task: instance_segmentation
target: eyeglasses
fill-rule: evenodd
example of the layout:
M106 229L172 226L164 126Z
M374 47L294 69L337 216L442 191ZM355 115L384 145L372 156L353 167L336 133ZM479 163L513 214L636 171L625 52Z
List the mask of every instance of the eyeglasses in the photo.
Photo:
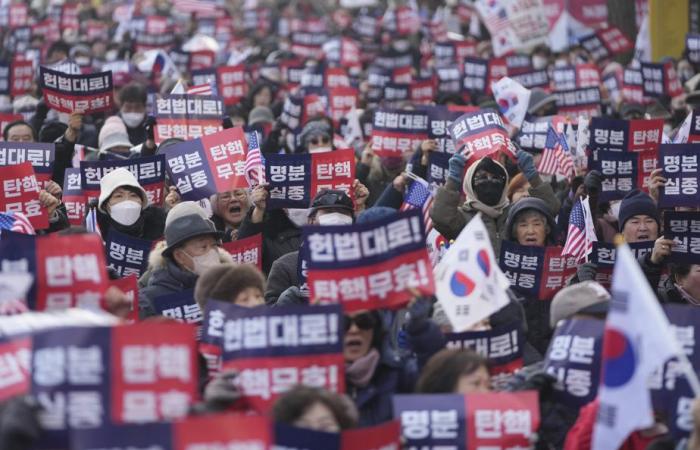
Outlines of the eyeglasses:
M308 142L312 145L325 145L330 144L330 138L327 136L315 136L317 137L312 137Z
M244 190L240 190L236 191L223 193L218 196L218 200L223 202L227 202L230 201L235 196L238 200L243 199L247 197L247 192Z
M368 330L373 329L376 325L376 320L371 314L367 313L363 313L352 317L350 316L344 315L344 328L346 333L351 327L353 323L361 330Z

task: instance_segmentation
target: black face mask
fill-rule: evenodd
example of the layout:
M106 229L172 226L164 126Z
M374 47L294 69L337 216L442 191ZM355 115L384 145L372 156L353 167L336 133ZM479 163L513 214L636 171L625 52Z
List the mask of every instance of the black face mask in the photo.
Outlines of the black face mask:
M479 201L489 206L494 206L498 204L503 194L504 184L502 181L496 179L482 180L477 184L474 185L474 191Z

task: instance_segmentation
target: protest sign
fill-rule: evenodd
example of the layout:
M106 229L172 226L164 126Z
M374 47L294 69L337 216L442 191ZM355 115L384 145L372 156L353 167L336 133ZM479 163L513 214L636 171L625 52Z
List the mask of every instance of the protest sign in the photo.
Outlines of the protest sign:
M686 49L687 57L690 62L694 64L700 63L700 34L688 33L686 36Z
M515 50L529 50L535 46L546 42L548 31L548 22L545 16L543 2L539 0L534 1L514 0L496 3L485 0L479 0L474 4L490 33L495 56L499 57Z
M500 115L494 110L488 109L470 113L466 113L454 121L448 128L456 149L468 157L468 165L486 156L494 158L499 152L508 156L511 160L515 161L516 148L511 141Z
M435 77L431 77L425 78L417 78L409 85L409 93L410 101L416 104L431 104L436 96L437 90Z
M246 308L231 304L209 300L204 316L202 341L219 349L223 370L235 369L239 372L238 380L240 387L252 408L261 413L268 411L278 396L298 384L328 389L334 392L345 392L342 350L341 307L337 305L315 306L295 306L272 308Z
M446 67L459 65L468 57L472 57L476 56L476 45L474 42L466 41L446 40L448 41L435 42L433 46L433 54L435 61L435 67Z
M255 265L258 269L262 270L262 233L260 233L252 236L236 240L223 244L223 248L232 256L234 263L241 264L250 264Z
M234 66L225 66L216 68L216 81L218 92L223 99L224 105L229 106L239 102L248 94L248 87L246 75L246 67L241 64Z
M575 66L559 67L553 69L552 76L552 86L555 91L564 91L592 87L596 87L600 85L600 75L598 69L595 64L579 64Z
M652 97L658 97L665 96L674 97L679 95L684 92L676 73L672 62L660 63L659 64L642 62L641 67L643 86L643 92L645 96Z
M22 58L16 55L10 64L6 66L0 65L0 93L4 93L16 98L29 92L33 84L35 73L32 60Z
M154 243L150 241L133 237L119 232L112 228L109 232L105 240L105 248L107 252L107 264L121 277L132 275L139 277L146 271L148 264L148 255Z
M664 237L674 241L671 254L669 258L669 262L685 264L700 264L700 212L695 211L691 212L665 211L664 216Z
M622 97L623 75L622 71L611 71L602 77L602 82L601 86L604 87L612 104L620 104L622 101Z
M80 161L80 180L82 190L87 202L99 198L100 182L103 176L117 168L124 167L132 173L147 193L149 204L160 205L164 202L165 158L164 154L120 161L115 160L99 161Z
M53 172L53 163L55 159L55 143L23 142L0 142L0 167L17 165L29 161L34 170L35 175L40 189L43 189L51 179Z
M398 421L388 421L378 425L366 427L348 429L335 433L318 431L307 428L298 428L282 423L274 423L275 444L273 448L277 450L293 450L297 449L312 450L397 450L401 449L400 436L400 425Z
M0 266L11 272L27 273L34 274L34 282L28 296L28 305L33 310L64 309L70 307L99 308L102 295L107 288L106 266L103 245L99 236L92 234L62 236L53 234L42 236L32 236L13 234L4 235L0 243Z
M554 386L554 395L557 402L572 408L579 408L594 400L597 394L601 366L602 344L604 321L595 319L574 318L563 321L557 325L549 347L545 356L544 367L546 372L558 379Z
M155 297L153 300L153 306L156 312L162 316L170 318L179 322L199 326L203 320L203 314L199 306L194 299L194 290L191 289L167 295Z
M429 156L427 174L427 180L429 184L439 186L444 185L449 174L449 160L452 155L449 153L430 152Z
M659 207L668 208L681 206L696 207L700 202L700 198L698 194L698 182L700 178L698 170L698 144L664 144L659 147L658 164L663 170L662 175L667 181L663 189L660 189L659 202Z
M608 289L611 285L612 279L612 273L616 258L617 248L612 244L608 244L600 242L593 242L593 251L591 255L591 260L597 267L595 280ZM627 244L632 252L635 258L638 258L645 255L653 250L654 241L647 241L635 243Z
M75 75L62 72L42 66L40 70L40 84L46 104L57 111L68 113L77 112L87 114L114 109L112 75L110 71L84 75Z
M394 418L401 420L402 435L409 448L450 448L466 450L475 450L488 447L502 448L529 447L530 439L538 428L540 421L539 406L536 391L524 391L515 393L477 393L465 395L443 394L417 395L393 395Z
M186 417L190 405L196 396L197 376L194 332L190 326L170 323L152 323L107 327L71 327L37 332L32 338L31 379L31 391L44 411L38 418L44 432L39 448L68 447L69 430L78 429L98 429L105 424L141 423Z
M125 320L126 323L136 323L139 319L138 290L138 278L134 275L114 280L109 280L109 287L115 287L122 292L130 303L130 309ZM103 299L103 309L106 309L106 306Z
M218 192L227 192L235 189L248 188L248 183L245 178L245 164L247 149L247 143L242 127L231 128L190 141L173 145L167 148L165 152L168 173L172 183L178 190L183 199L195 201L209 197Z
M400 158L404 153L413 151L427 138L428 130L428 119L427 114L421 111L380 109L375 112L371 137L372 150L380 157L393 157Z
M353 310L395 307L405 304L419 292L423 295L431 295L435 290L425 243L425 234L422 213L418 208L372 223L330 227L308 226L303 229L304 247L308 248L308 279L311 300L320 303L341 303L345 310Z
M358 100L358 90L352 87L337 87L335 88L328 89L329 106L329 113L335 124L338 125L341 119L347 115L351 110L357 106Z
M45 229L49 227L49 219L47 209L42 207L39 201L39 193L40 189L32 166L30 162L24 162L15 165L0 167L0 182L2 182L2 192L0 192L0 211L21 213L25 215L35 229Z
M527 115L514 139L524 150L535 151L544 149L550 122L554 129L558 131L559 123L563 125L564 117L560 116L556 116L536 117Z
M562 256L562 247L556 246L539 247L535 246L525 246L509 241L502 241L499 262L499 267L510 281L512 288L529 298L543 300L550 300L556 292L567 285L576 272L577 265L576 258Z
M580 44L586 49L597 62L616 55L630 51L634 48L633 42L616 27L604 27L591 34L584 36L579 39Z
M441 94L453 94L462 95L463 90L471 90L476 88L471 86L473 85L480 84L480 81L470 81L468 86L463 89L464 83L464 78L458 67L440 67L435 69L436 83L437 92Z
M514 322L500 327L482 331L470 331L459 333L450 333L445 335L447 348L458 349L470 349L481 355L489 361L489 372L492 378L492 383L500 375L512 373L523 367L523 352L524 338L522 324Z
M518 79L513 79L505 77L492 84L492 91L501 113L509 123L518 128L520 128L527 113L530 96L530 91L526 88L530 86L520 83Z
M449 128L454 120L458 119L463 113L459 111L452 111L443 106L431 106L426 109L428 119L427 138L437 142L439 152L452 154L455 153L454 143L449 134ZM430 152L431 156L437 152Z
M73 226L79 226L83 224L86 213L86 200L81 187L80 168L66 168L65 173L62 198L61 199L65 207L69 223Z
M498 268L487 230L479 215L469 222L449 249L440 263L435 269L436 295L452 325L454 331L459 332L463 331L509 303L509 298L506 291L510 285L508 279Z
M647 120L643 119L634 120L611 119L595 117L590 120L589 130L591 138L589 142L589 148L593 150L628 151L634 152L649 151L656 151L661 143L664 123L662 119Z
M558 113L567 117L571 117L574 122L581 116L588 118L600 115L600 107L601 99L599 86L593 87L555 92L558 109Z
M530 72L533 70L532 63L530 55L526 54L511 54L506 56L505 57L506 64L508 71L508 75L517 75Z
M223 103L220 98L200 95L192 95L172 94L157 99L155 106L156 126L154 132L155 141L158 146L163 140L171 138L179 138L187 141L218 132L222 129L222 118L224 114Z
M284 155L280 154L268 154L265 158L265 178L269 184L269 196L267 207L271 209L282 208L308 208L312 200L317 193L327 189L338 189L344 191L353 198L351 187L355 177L355 167L354 152L350 150L338 150L330 152L309 154Z
M603 175L602 188L599 194L602 201L620 200L632 190L643 185L639 183L639 154L635 153L614 151L596 150L589 155L588 170L598 170Z
M504 77L508 75L508 71L505 59L499 58L489 60L475 57L468 57L464 59L462 74L462 88L473 93L480 93L484 92L487 94L492 94L492 84Z
M629 103L646 104L650 102L650 99L645 95L644 88L644 84L641 70L625 68L623 73L622 92L622 100Z
M524 87L528 89L536 88L541 88L548 90L550 86L550 79L547 70L535 70L516 74L512 74L510 78Z

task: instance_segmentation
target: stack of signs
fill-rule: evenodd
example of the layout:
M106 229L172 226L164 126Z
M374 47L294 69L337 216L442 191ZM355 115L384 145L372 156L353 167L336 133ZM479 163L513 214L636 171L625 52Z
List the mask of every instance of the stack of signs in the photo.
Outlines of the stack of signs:
M566 257L561 255L563 247L555 246L542 247L532 246L524 246L508 241L503 241L499 261L500 268L510 281L512 288L531 299L550 300L562 288L568 285L569 280L576 274L577 265L575 257Z
M304 246L308 251L308 283L312 302L322 304L341 303L345 310L356 310L398 307L404 305L417 295L432 295L435 291L431 267L425 244L425 234L422 213L418 208L407 212L397 214L385 219L365 224L329 227L319 226L306 226L303 231Z
M88 203L99 197L100 187L100 182L103 176L117 168L124 167L130 171L147 193L149 204L162 205L164 198L165 166L165 155L156 155L142 158L119 161L114 160L104 161L80 161L80 170L81 187Z
M26 162L30 162L35 174L40 188L43 189L51 179L53 172L53 163L55 159L55 143L19 142L0 142L0 167L13 166Z
M55 110L66 113L79 112L87 115L95 112L112 110L114 106L112 76L112 72L105 72L83 75L73 75L41 66L40 71L40 84L46 104Z
M54 234L42 236L31 236L15 234L4 234L0 244L0 266L8 273L26 273L34 275L34 282L28 294L27 302L30 308L36 310L51 310L78 307L97 309L108 284L103 243L97 234L70 235L62 236Z
M218 348L221 358L223 370L236 370L239 374L237 379L250 407L261 413L266 413L279 395L299 384L327 389L333 392L345 392L344 365L342 346L341 309L339 305L316 306L296 306L272 308L247 308L227 303L209 300L204 318L202 342Z
M24 214L31 223L34 228L38 230L49 228L49 219L47 210L40 205L39 198L39 193L40 189L32 166L30 162L25 162L16 165L0 167L0 180L3 188L0 194L0 211L7 212L15 212Z
M591 260L597 267L595 280L607 289L610 288L612 281L612 274L616 258L616 249L615 245L601 242L593 242L593 251L591 255ZM652 252L654 245L654 240L627 244L636 259L647 254Z
M262 233L245 238L239 239L223 244L223 248L232 256L234 263L241 264L250 264L255 265L258 269L262 270Z
M176 144L167 148L165 154L168 174L172 183L178 190L183 199L195 201L209 197L218 192L228 192L235 189L247 188L248 184L245 178L245 164L247 149L245 134L242 128L237 127L228 129L190 141Z
M509 136L501 117L495 110L485 109L477 112L467 113L455 120L449 128L450 133L456 150L468 156L468 166L482 158L487 156L495 159L499 152L506 154L511 160L515 161L516 149Z
M497 384L498 380L506 378L511 374L523 367L523 355L524 337L521 323L514 322L503 326L483 331L470 331L459 333L450 333L445 336L447 342L445 347L455 349L470 349L478 353L487 359L492 383Z
M108 327L69 327L36 332L32 338L31 375L31 392L43 410L37 417L43 431L39 448L68 448L70 430L98 430L104 425L154 422L185 417L197 394L197 373L194 330L191 326L168 323L151 323Z
M588 170L599 170L603 175L602 190L599 197L603 201L617 200L622 198L633 189L642 189L648 192L647 180L656 166L657 155L663 134L663 119L647 120L627 120L592 118L589 127L590 132L589 147L592 151L589 157Z
M156 99L155 114L157 123L154 135L157 146L163 141L170 138L178 138L186 141L218 132L222 129L222 118L224 114L223 102L220 98L200 95L185 95L173 94Z
M664 237L674 241L671 254L669 258L669 262L685 264L700 264L700 212L695 211L691 212L664 211Z
M73 430L70 437L71 448L75 450L114 449L228 449L264 450L272 447L272 430L267 418L259 416L238 416L234 418L229 414L214 415L210 414L201 416L190 416L186 419L171 423L154 423L121 425L107 424L95 429L79 429ZM231 426L233 420L236 426Z
M675 442L687 437L694 430L693 407L695 397L684 373L683 363L676 358L672 358L659 370L652 375L650 382L654 411L658 411L665 419ZM694 373L700 371L700 351L697 346L696 331L700 321L699 311L692 305L680 305L671 304L663 306L675 336L676 340L690 363Z
M428 135L428 117L426 113L421 111L380 109L375 111L371 139L372 151L382 158L402 158L404 153L414 151Z
M81 226L84 222L87 206L85 196L83 195L79 168L66 168L65 173L62 198L62 202L65 207L69 223L73 226Z
M591 118L600 115L601 96L599 86L555 92L559 114L571 117L574 122L580 116Z
M537 391L523 391L515 393L484 393L464 395L448 394L414 395L397 395L393 396L394 417L401 421L402 435L408 448L445 448L465 450L470 449L501 448L531 448L531 441L540 425L540 415Z
M111 228L105 240L105 246L107 254L107 263L120 277L124 277L132 275L139 277L146 271L148 264L148 256L153 245L152 241L145 240L133 237L117 231L113 228Z
M663 97L661 96L675 97L683 93L683 89L676 73L673 63L669 61L665 63L641 63L641 69L643 85L643 94L648 97Z
M595 33L580 38L580 43L584 48L590 52L594 59L598 62L613 56L633 50L634 46L632 42L616 27L608 27L597 30Z
M556 328L545 358L544 366L547 373L555 377L557 381L554 385L554 400L573 409L577 409L596 399L601 365L602 343L604 320L575 318L560 322Z
M595 64L579 64L575 66L560 67L554 68L552 76L552 83L554 91L563 91L600 86L600 74Z
M700 177L698 170L698 144L664 144L659 147L658 164L663 170L662 175L667 181L663 189L660 189L659 207L663 208L684 207L696 208L700 202L700 196L698 192Z
M351 187L355 177L355 165L354 152L350 150L337 150L331 152L308 154L285 155L281 154L270 154L265 156L265 178L269 184L269 196L267 207L271 209L282 208L308 208L312 200L317 193L329 189L337 189L345 191L348 195L353 196Z

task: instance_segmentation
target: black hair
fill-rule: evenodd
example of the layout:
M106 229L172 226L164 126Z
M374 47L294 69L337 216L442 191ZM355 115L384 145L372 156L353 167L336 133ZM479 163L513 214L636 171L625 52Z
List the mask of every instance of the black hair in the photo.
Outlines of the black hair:
M147 93L145 88L142 84L138 83L132 82L123 87L119 93L119 100L122 105L126 102L134 102L139 103L146 104L147 100Z
M482 367L488 369L487 360L472 350L466 349L443 349L430 358L424 368L421 375L416 384L416 392L428 394L447 393L453 393L458 383L459 379L462 375L468 375L473 373Z
M16 120L8 123L2 131L3 138L6 142L8 140L9 130L15 126L22 125L28 126L31 131L33 140L36 141L37 139L37 135L36 131L31 124L23 120Z
M58 52L62 52L68 55L70 51L70 45L64 41L62 40L58 40L51 44L48 49L46 53L47 57L53 53Z
M312 406L317 403L321 403L331 411L341 430L349 429L356 426L356 418L351 414L352 408L351 402L343 400L340 394L336 394L323 389L304 386L295 386L277 399L272 409L272 414L273 420L277 423L292 425Z
M673 263L669 263L669 270L671 279L673 282L677 282L681 279L686 277L690 274L691 264Z

